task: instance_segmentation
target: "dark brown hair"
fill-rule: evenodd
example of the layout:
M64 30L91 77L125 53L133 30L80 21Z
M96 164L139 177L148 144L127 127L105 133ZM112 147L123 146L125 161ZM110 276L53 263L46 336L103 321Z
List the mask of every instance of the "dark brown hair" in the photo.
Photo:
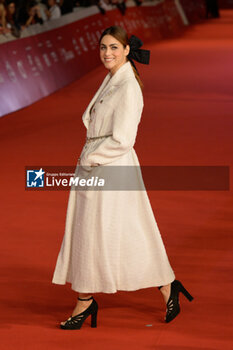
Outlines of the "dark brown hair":
M99 46L102 39L105 35L110 35L117 39L124 47L124 48L129 44L129 40L128 35L124 28L119 26L111 26L107 28L102 32L102 33L99 40ZM126 60L129 61L134 72L136 78L140 86L141 90L143 90L143 84L137 72L129 59L126 56Z

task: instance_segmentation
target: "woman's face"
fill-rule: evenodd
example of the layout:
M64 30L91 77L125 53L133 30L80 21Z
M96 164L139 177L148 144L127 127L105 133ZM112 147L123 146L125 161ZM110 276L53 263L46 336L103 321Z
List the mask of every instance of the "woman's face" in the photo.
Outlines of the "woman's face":
M13 3L9 3L8 8L9 13L12 15L15 13L15 3L11 2Z
M101 39L100 46L100 58L105 67L109 70L110 70L112 76L115 73L119 67L123 65L126 61L126 56L128 55L129 51L129 45L126 46L126 48L115 38L112 36L107 34Z

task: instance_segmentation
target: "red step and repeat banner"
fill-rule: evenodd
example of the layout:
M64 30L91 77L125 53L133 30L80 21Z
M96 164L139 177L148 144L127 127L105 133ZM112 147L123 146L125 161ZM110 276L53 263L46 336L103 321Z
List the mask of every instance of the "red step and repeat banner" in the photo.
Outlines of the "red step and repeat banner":
M233 8L233 0L218 0L219 6L221 8Z
M180 4L181 4L187 17L187 18L191 24L199 22L205 18L206 14L206 4L205 0L180 0Z
M39 34L5 43L0 45L0 117L29 105L86 74L90 70L100 64L98 44L98 39L105 28L114 24L124 26L128 33L138 35L144 42L161 39L165 37L170 37L178 33L184 29L184 25L173 0L168 0L155 6L128 7L126 16L122 16L118 10L107 11L105 15L97 14L87 17L76 22Z

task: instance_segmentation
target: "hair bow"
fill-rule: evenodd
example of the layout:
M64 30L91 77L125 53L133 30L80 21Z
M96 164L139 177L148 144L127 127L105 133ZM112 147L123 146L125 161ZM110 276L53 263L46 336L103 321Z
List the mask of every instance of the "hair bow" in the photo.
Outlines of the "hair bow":
M149 64L150 56L150 50L140 49L140 48L143 44L143 43L139 38L132 34L129 40L130 51L127 57L131 62L139 75L139 73L133 61L134 60L135 60L140 63L145 64Z

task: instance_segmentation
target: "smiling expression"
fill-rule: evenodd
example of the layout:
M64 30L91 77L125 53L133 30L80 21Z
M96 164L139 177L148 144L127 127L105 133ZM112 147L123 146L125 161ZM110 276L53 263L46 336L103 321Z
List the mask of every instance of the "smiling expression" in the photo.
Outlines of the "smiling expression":
M103 37L100 43L100 58L105 67L106 68L110 71L112 76L127 60L125 59L129 52L129 45L127 45L125 49L122 43L112 36L108 34L104 36Z

